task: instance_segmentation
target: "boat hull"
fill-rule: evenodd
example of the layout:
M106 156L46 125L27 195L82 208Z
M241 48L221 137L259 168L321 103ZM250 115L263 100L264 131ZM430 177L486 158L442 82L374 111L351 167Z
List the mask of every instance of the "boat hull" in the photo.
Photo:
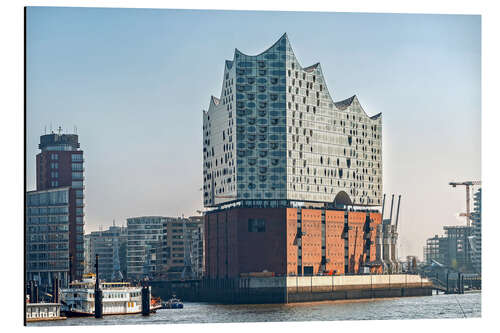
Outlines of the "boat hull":
M68 317L92 317L96 314L93 312L85 312L72 310L68 311L61 311L63 316ZM142 311L138 310L140 311L122 312L103 313L103 316L118 315L129 315L138 314L142 312ZM160 306L153 306L150 309L151 314L156 312L156 310L163 308Z

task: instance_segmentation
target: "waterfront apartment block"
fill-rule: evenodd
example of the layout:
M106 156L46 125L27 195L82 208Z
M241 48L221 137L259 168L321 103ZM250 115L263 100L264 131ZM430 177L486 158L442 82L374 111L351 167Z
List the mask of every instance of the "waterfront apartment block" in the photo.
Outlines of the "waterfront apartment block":
M467 272L471 272L472 270L471 253L472 255L471 246L472 227L462 226L444 226L445 235L448 239L448 265L461 271Z
M126 253L127 261L127 280L139 280L146 277L153 278L157 272L157 262L159 254L161 250L161 245L163 225L167 218L159 216L145 216L141 217L127 218L127 249Z
M78 135L74 134L61 134L60 129L58 133L53 133L40 136L39 148L41 151L36 157L36 191L28 192L32 197L36 192L43 196L44 191L50 191L59 189L69 196L67 200L68 204L68 234L69 240L68 245L70 265L68 263L68 278L75 279L81 279L84 267L84 199L83 152L78 141ZM28 248L26 253L28 257L34 257ZM41 233L40 239L45 239Z
M203 230L203 218L199 216L193 216L188 218L166 218L163 224L162 237L162 241L159 267L157 273L157 279L169 280L188 279L201 276L203 268L203 258L200 258L200 251L203 257L203 238L202 239Z
M99 254L99 278L107 281L121 281L126 277L127 271L126 269L127 261L126 253L127 249L127 228L113 225L107 230L94 232L90 233L90 272L95 273L95 264L96 254Z
M482 228L481 221L481 215L482 189L479 189L474 195L474 209L471 214L472 226L473 245L472 252L472 264L474 268L475 272L481 274L481 268L482 246L482 237L481 232Z
M424 248L424 261L428 264L432 264L433 260L441 264L445 264L449 261L448 256L448 238L436 235L434 237L427 239L426 244Z
M380 206L382 202L382 123L381 112L372 117L366 113L355 95L335 103L326 83L320 63L305 67L301 66L292 49L286 33L275 44L260 54L253 56L245 54L236 49L232 60L225 60L222 87L220 97L211 97L208 110L203 112L203 195L205 207L216 207L245 200L261 200L263 205L283 206L283 202L288 201L334 203L338 205L349 205Z
M44 190L27 192L26 223L26 272L28 281L33 280L37 281L40 287L52 287L52 283L55 278L58 278L62 286L67 286L69 279L70 233L69 231L70 221L74 216L74 196L70 195L73 190L69 187L56 187L58 188Z
M446 226L442 228L445 232L445 236L440 237L437 235L427 240L424 249L424 258L427 264L431 264L433 259L434 260L443 265L461 272L476 272L473 265L473 227L463 226Z
M204 276L205 272L205 259L204 225L203 218L201 217L201 222L192 230L191 235L190 259L192 267L193 277L200 278Z

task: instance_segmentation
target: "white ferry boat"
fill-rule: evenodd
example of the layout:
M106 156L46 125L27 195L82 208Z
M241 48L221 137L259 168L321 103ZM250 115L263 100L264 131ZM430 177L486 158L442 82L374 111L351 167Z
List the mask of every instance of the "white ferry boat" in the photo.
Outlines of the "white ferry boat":
M136 287L127 282L100 282L99 283L103 296L102 300L103 306L103 315L135 314L142 312L142 299L140 286ZM80 281L70 283L69 288L61 290L61 311L67 316L93 316L95 312L95 276L93 275L87 275ZM161 307L161 300L152 298L150 293L150 310L153 311Z

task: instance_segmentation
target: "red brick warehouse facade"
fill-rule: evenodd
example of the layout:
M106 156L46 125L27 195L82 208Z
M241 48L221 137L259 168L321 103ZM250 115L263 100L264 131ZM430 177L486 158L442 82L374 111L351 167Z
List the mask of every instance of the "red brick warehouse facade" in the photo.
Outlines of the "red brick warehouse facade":
M376 225L381 223L381 214L377 212L336 210L320 208L241 208L232 208L207 212L205 216L206 278L233 278L245 273L268 271L278 275L306 275L359 273L362 267L375 259L375 241Z

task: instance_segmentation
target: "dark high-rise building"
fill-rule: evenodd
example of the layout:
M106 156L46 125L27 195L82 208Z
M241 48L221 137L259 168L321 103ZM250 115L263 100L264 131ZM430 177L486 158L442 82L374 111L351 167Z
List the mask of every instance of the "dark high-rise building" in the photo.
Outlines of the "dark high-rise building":
M84 225L84 199L83 152L78 141L78 135L74 134L61 134L59 128L59 133L53 133L41 136L39 147L41 151L36 157L36 173L37 191L42 191L62 187L70 187L69 196L69 254L72 259L70 275L74 279L79 279L82 277L84 265L84 233L83 229Z

